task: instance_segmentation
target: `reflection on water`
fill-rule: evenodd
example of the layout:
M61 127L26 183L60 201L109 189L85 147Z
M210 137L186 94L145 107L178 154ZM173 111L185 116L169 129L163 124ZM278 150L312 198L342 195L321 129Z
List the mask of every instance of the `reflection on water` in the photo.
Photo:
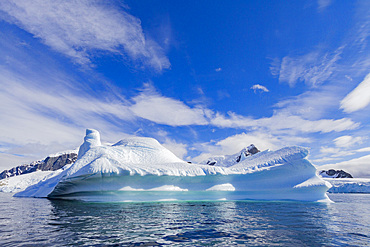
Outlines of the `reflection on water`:
M164 245L177 246L187 245L192 246L230 246L237 245L260 246L272 246L276 245L291 246L352 245L364 246L370 242L370 236L368 230L370 210L369 206L370 200L369 195L336 195L331 199L339 201L334 204L287 202L176 202L147 203L86 203L75 201L71 201L23 198L12 198L7 194L0 194L0 246L34 245L54 246L69 245L158 246Z

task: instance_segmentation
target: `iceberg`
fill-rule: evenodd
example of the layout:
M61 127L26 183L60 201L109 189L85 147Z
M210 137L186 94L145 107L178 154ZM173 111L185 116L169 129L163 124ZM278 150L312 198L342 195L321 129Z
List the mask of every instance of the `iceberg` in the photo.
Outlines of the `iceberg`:
M80 147L78 158L70 167L52 177L33 185L13 196L20 197L41 197L90 201L108 201L123 202L136 201L203 200L288 200L311 201L330 201L325 192L332 186L316 175L316 169L307 159L308 149L300 147L288 147L275 151L264 151L245 157L239 162L230 166L222 166L222 161L217 165L191 164L180 159L153 138L137 137L126 138L112 145L100 143L100 133L92 129L87 129L84 143Z

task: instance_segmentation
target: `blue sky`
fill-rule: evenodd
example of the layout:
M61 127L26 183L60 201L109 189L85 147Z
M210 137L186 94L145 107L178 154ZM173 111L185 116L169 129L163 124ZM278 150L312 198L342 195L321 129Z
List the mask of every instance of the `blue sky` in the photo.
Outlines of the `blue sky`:
M290 145L306 146L311 149L310 160L315 164L345 167L356 173L368 169L370 162L370 105L370 55L369 51L370 1L158 1L41 1L1 1L0 6L0 117L0 168L4 169L25 162L43 158L47 154L78 147L82 140L85 128L94 128L100 131L104 142L114 142L131 135L154 137L181 158L191 161L200 161L211 155L236 153L251 142L261 149L276 149Z

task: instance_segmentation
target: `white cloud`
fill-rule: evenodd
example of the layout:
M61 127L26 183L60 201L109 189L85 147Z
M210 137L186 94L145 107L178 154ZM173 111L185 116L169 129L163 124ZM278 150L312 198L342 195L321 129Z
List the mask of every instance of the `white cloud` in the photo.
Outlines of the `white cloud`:
M347 136L341 136L335 139L334 140L335 145L338 147L350 148L352 146L356 144L361 144L364 138L362 137L354 137L346 135Z
M305 119L300 116L294 115L289 114L285 112L276 112L273 116L266 118L252 119L254 118L241 116L231 112L229 112L227 117L217 112L211 119L211 124L219 127L238 128L265 128L271 131L290 130L297 131L305 133L310 133L317 132L326 133L334 131L339 132L346 130L350 130L358 128L359 124L354 122L350 119L346 118L338 119L331 119L309 120Z
M341 169L346 171L353 175L355 177L359 177L370 178L370 155L368 155L350 160L332 164L323 165L318 167L319 170L337 169Z
M222 68L216 68L215 71L218 72L222 71Z
M342 100L340 104L340 109L343 109L344 112L349 113L357 111L362 109L366 107L370 104L370 72L361 83Z
M174 140L169 138L166 138L165 142L161 144L177 156L178 158L183 159L187 153L187 145L182 143L178 143Z
M156 92L155 92L153 88L147 87L142 93L137 96L133 98L134 103L129 109L137 116L154 122L160 124L164 124L172 126L197 125L204 125L209 124L205 117L203 109L199 108L191 108L185 104L181 101L171 98L163 96Z
M28 164L32 162L33 161L37 160L37 157L33 156L27 156L27 157L9 154L0 152L0 158L2 165L1 163L0 170L0 174L3 170L8 169L9 169L13 167L18 166L22 164Z
M353 151L349 151L344 149L329 147L321 147L320 150L321 153L326 155L330 155L330 156L326 158L334 158L343 157L355 154L355 152Z
M255 94L257 90L264 92L269 92L269 91L265 86L258 84L256 84L252 86L251 89L255 91L254 92Z
M108 101L88 95L87 92L72 86L78 83L67 76L58 75L60 80L65 82L61 86L57 80L53 80L42 72L36 77L27 73L24 77L9 71L0 66L0 96L1 100L0 109L0 114L2 118L0 122L0 145L7 148L1 150L7 158L1 162L0 166L5 169L14 164L7 163L18 159L19 161L40 159L49 154L79 146L83 138L85 128L89 127L99 129L106 140L116 141L117 135L123 134L122 130L123 124L119 129L114 121L130 121L136 117L127 108L126 102L116 99ZM19 154L25 157L16 156Z
M302 137L296 137L298 133L341 131L354 128L359 125L348 119L327 119L311 121L298 116L277 113L268 118L255 119L230 113L226 116L206 108L191 107L179 100L163 96L156 92L154 88L148 86L138 95L132 98L132 102L117 98L106 101L102 98L91 97L84 91L74 86L77 82L61 73L57 78L65 84L48 86L51 78L42 73L36 76L32 75L20 76L6 70L0 66L0 97L2 101L0 108L0 115L7 121L0 121L1 140L3 145L13 144L7 150L8 154L23 153L30 144L35 143L34 147L39 150L32 150L38 158L42 158L47 154L78 146L83 136L84 128L91 127L100 130L105 140L114 141L125 136L122 132L127 124L136 130L135 124L138 116L153 122L172 126L203 125L254 130L253 134L247 134L221 141L217 145L223 148L217 149L211 153L223 153L231 151L233 146L239 148L235 142L250 145L239 140L252 141L261 148L267 147L272 148L286 144L309 143L309 139ZM165 144L172 151L181 158L186 155L186 145L165 139ZM284 138L279 137L279 132L284 132ZM54 147L52 149L44 149L45 145ZM51 88L57 86L57 90Z
M358 152L370 152L370 147L367 147L363 148L356 150Z
M325 157L323 158L310 160L316 167L315 163L321 163L331 161L337 160L340 158L329 157ZM317 167L319 167L318 165ZM320 169L321 171L321 168Z
M332 2L332 0L319 0L317 1L318 5L318 11L320 12L326 9Z
M253 144L258 148L261 150L271 149L275 149L279 147L277 144L279 142L277 138L262 132L256 132L254 133L248 133L250 134L243 133L228 137L227 138L216 143L216 145L221 147L224 154L232 154L238 152L251 144Z
M289 84L292 88L297 82L302 81L311 86L315 87L321 84L327 80L334 72L336 68L336 63L341 57L342 51L344 47L340 47L332 54L326 53L321 55L320 52L316 51L300 56L288 56L284 57L280 63L275 58L273 61L270 68L272 74L279 77L279 82L285 82Z
M335 153L339 152L340 149L331 147L321 147L320 150L321 153L329 154L331 153Z
M60 0L50 1L34 0L36 1L18 0L12 1L0 1L0 9L10 15L6 20L19 26L36 37L41 39L45 44L71 58L76 62L82 64L89 64L92 56L90 54L95 51L106 51L130 57L134 61L141 62L146 65L150 66L159 71L170 66L170 64L162 49L154 41L147 38L144 34L139 19L129 14L122 9L118 9L111 4L101 1L90 1L86 0L76 1L64 1Z
M347 156L354 155L358 153L366 152L370 152L370 147L363 148L359 149L353 149L352 147L357 144L361 144L366 138L360 137L342 136L335 139L334 142L336 146L337 147L332 147L322 146L320 149L321 156L326 156L323 158L315 159L312 161L317 162L325 162L333 160L338 160L342 159Z
M262 132L256 132L252 133L243 133L231 136L228 137L215 143L212 142L208 143L204 143L196 145L196 149L203 152L202 154L192 159L196 162L200 162L212 156L219 155L230 155L238 152L253 143L258 149L262 150L271 149L275 149L279 147L279 146L275 144L279 142L277 138Z
M281 100L274 106L280 109L278 109L279 112L283 112L290 115L297 115L302 117L306 119L313 120L321 119L327 117L327 112L333 110L337 110L339 102L341 98L340 94L341 88L337 85L324 85L319 88L314 90L307 91L297 96L292 97Z

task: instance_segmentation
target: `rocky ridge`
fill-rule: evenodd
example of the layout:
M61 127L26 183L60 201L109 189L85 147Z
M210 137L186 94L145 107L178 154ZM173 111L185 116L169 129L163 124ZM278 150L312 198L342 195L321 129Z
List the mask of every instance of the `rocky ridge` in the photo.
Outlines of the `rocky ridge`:
M349 173L342 170L338 170L330 169L328 170L323 170L319 172L319 174L321 177L328 178L353 178L353 176Z
M4 179L9 177L18 176L18 175L31 173L39 170L44 171L55 171L65 166L66 165L74 163L77 159L77 152L73 151L72 152L64 153L59 155L46 157L44 160L35 161L29 164L21 165L4 171L0 173L0 179Z

